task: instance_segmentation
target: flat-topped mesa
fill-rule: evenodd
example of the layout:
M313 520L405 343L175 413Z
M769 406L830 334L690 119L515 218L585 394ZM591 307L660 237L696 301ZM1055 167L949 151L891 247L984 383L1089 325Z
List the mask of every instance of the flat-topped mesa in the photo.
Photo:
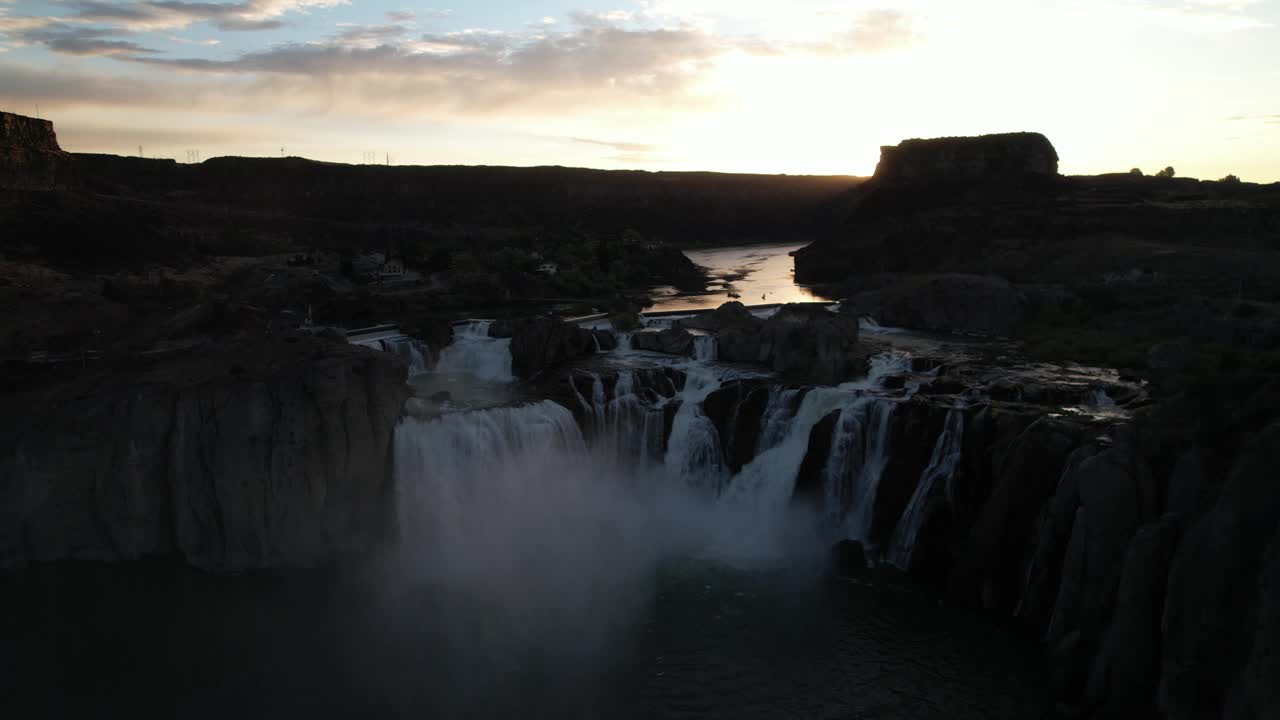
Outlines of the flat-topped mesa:
M63 152L58 144L52 121L44 120L0 111L0 147L42 151L59 153Z
M72 176L72 163L70 155L60 148L51 121L43 120L0 111L0 189L44 190L67 184Z
M1039 177L1052 177L1058 174L1058 155L1050 141L1041 133L1022 132L979 136L905 140L897 146L884 146L873 179L880 184L907 184L1008 181Z

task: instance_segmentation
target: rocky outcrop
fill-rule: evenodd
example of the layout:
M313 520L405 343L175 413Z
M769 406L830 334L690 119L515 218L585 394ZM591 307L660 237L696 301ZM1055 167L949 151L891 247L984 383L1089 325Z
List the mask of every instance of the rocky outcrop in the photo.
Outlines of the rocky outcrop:
M405 366L398 357L315 337L236 342L211 353L174 360L127 377L86 377L65 385L5 399L4 417L19 419L0 436L0 568L64 560L119 561L150 557L175 557L200 568L228 572L283 566L311 566L369 547L394 533L390 440L407 394Z
M632 335L632 349L664 353L681 356L690 356L693 350L694 342L694 336L682 328L669 328L658 331L638 332Z
M962 456L944 491L936 493L916 539L909 572L944 589L954 602L1012 615L1045 640L1054 698L1064 716L1084 718L1157 717L1170 719L1271 717L1280 712L1280 668L1274 660L1280 625L1274 607L1280 572L1280 488L1271 478L1280 459L1280 422L1269 420L1239 443L1231 437L1246 423L1258 423L1259 407L1234 411L1228 420L1204 410L1205 418L1188 419L1187 408L1168 403L1144 410L1131 422L1111 425L1046 412L1046 407L992 400L966 410ZM890 443L892 456L880 479L874 521L864 540L870 560L879 562L906 503L922 477L922 457L938 435L939 420L948 410L928 398L926 390L894 410ZM796 498L821 503L830 490L823 466L838 413L815 425L797 481ZM1194 445L1170 458L1170 448L1186 446L1200 424L1211 430L1217 451ZM1162 435L1168 423L1180 423L1172 438Z
M0 189L45 190L67 184L71 178L72 163L69 155L59 147L52 122L0 111Z
M1024 319L1026 302L1022 293L1008 281L998 277L956 274L922 276L904 276L886 279L881 289L869 290L854 295L852 301L858 312L871 315L882 325L926 330L994 335L1007 335L1014 331Z
M718 356L721 361L765 365L776 372L821 384L837 383L864 372L866 355L858 344L858 322L854 316L830 312L822 305L794 304L785 305L769 318L762 320L751 315L739 302L724 304L710 315L680 322L693 327L713 332L717 340Z
M529 318L493 324L490 333L493 337L511 337L512 371L518 377L531 378L549 369L571 360L589 355L597 350L597 342L592 332L576 325L552 318Z
M906 140L895 146L884 146L873 178L877 183L914 184L958 182L1009 181L1032 176L1052 176L1058 173L1058 155L1050 141L1040 133L1023 132L980 136Z

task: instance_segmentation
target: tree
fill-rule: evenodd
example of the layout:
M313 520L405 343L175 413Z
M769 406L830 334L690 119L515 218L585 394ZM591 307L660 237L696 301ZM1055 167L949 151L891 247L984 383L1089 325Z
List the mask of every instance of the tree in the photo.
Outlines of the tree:
M1139 168L1132 168L1129 172L1130 175L1139 177L1143 177L1144 175L1143 171Z
M1169 166L1156 173L1156 176L1162 178L1171 178L1175 177L1175 169L1171 166Z
M1221 179L1220 182L1228 184L1239 184L1241 181L1239 177L1233 174L1229 174Z

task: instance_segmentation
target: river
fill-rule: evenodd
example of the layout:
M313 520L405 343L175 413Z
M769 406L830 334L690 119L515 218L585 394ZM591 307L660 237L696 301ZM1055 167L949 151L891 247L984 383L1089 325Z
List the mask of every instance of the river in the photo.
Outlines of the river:
M747 305L824 301L838 299L821 295L816 289L797 284L794 279L794 263L789 253L801 248L804 244L769 244L736 246L698 250L686 250L685 254L695 263L705 268L712 279L706 293L681 293L670 287L655 288L653 298L655 303L650 311L676 311L714 308L730 300L738 300Z

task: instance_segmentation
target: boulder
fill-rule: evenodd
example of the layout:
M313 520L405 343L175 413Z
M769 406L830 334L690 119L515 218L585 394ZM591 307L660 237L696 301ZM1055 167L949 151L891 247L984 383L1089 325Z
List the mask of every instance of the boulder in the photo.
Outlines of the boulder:
M751 316L740 303L726 303L700 322L701 326L712 330L716 334L719 357L722 361L765 365L777 372L798 377L821 384L834 384L865 371L865 356L858 343L858 323L854 316L830 312L824 306L815 304L788 304L765 321Z
M741 302L733 301L723 304L713 311L696 315L679 321L681 326L693 329L711 332L717 332L726 328L754 324L758 320Z
M592 332L576 325L552 318L533 318L493 324L490 331L491 336L501 337L509 331L511 340L512 370L515 375L524 378L529 378L567 361L592 354L596 351L596 340Z
M631 337L632 349L664 353L681 356L688 356L692 354L694 339L693 335L683 328L674 327L655 332L651 331L634 333Z

